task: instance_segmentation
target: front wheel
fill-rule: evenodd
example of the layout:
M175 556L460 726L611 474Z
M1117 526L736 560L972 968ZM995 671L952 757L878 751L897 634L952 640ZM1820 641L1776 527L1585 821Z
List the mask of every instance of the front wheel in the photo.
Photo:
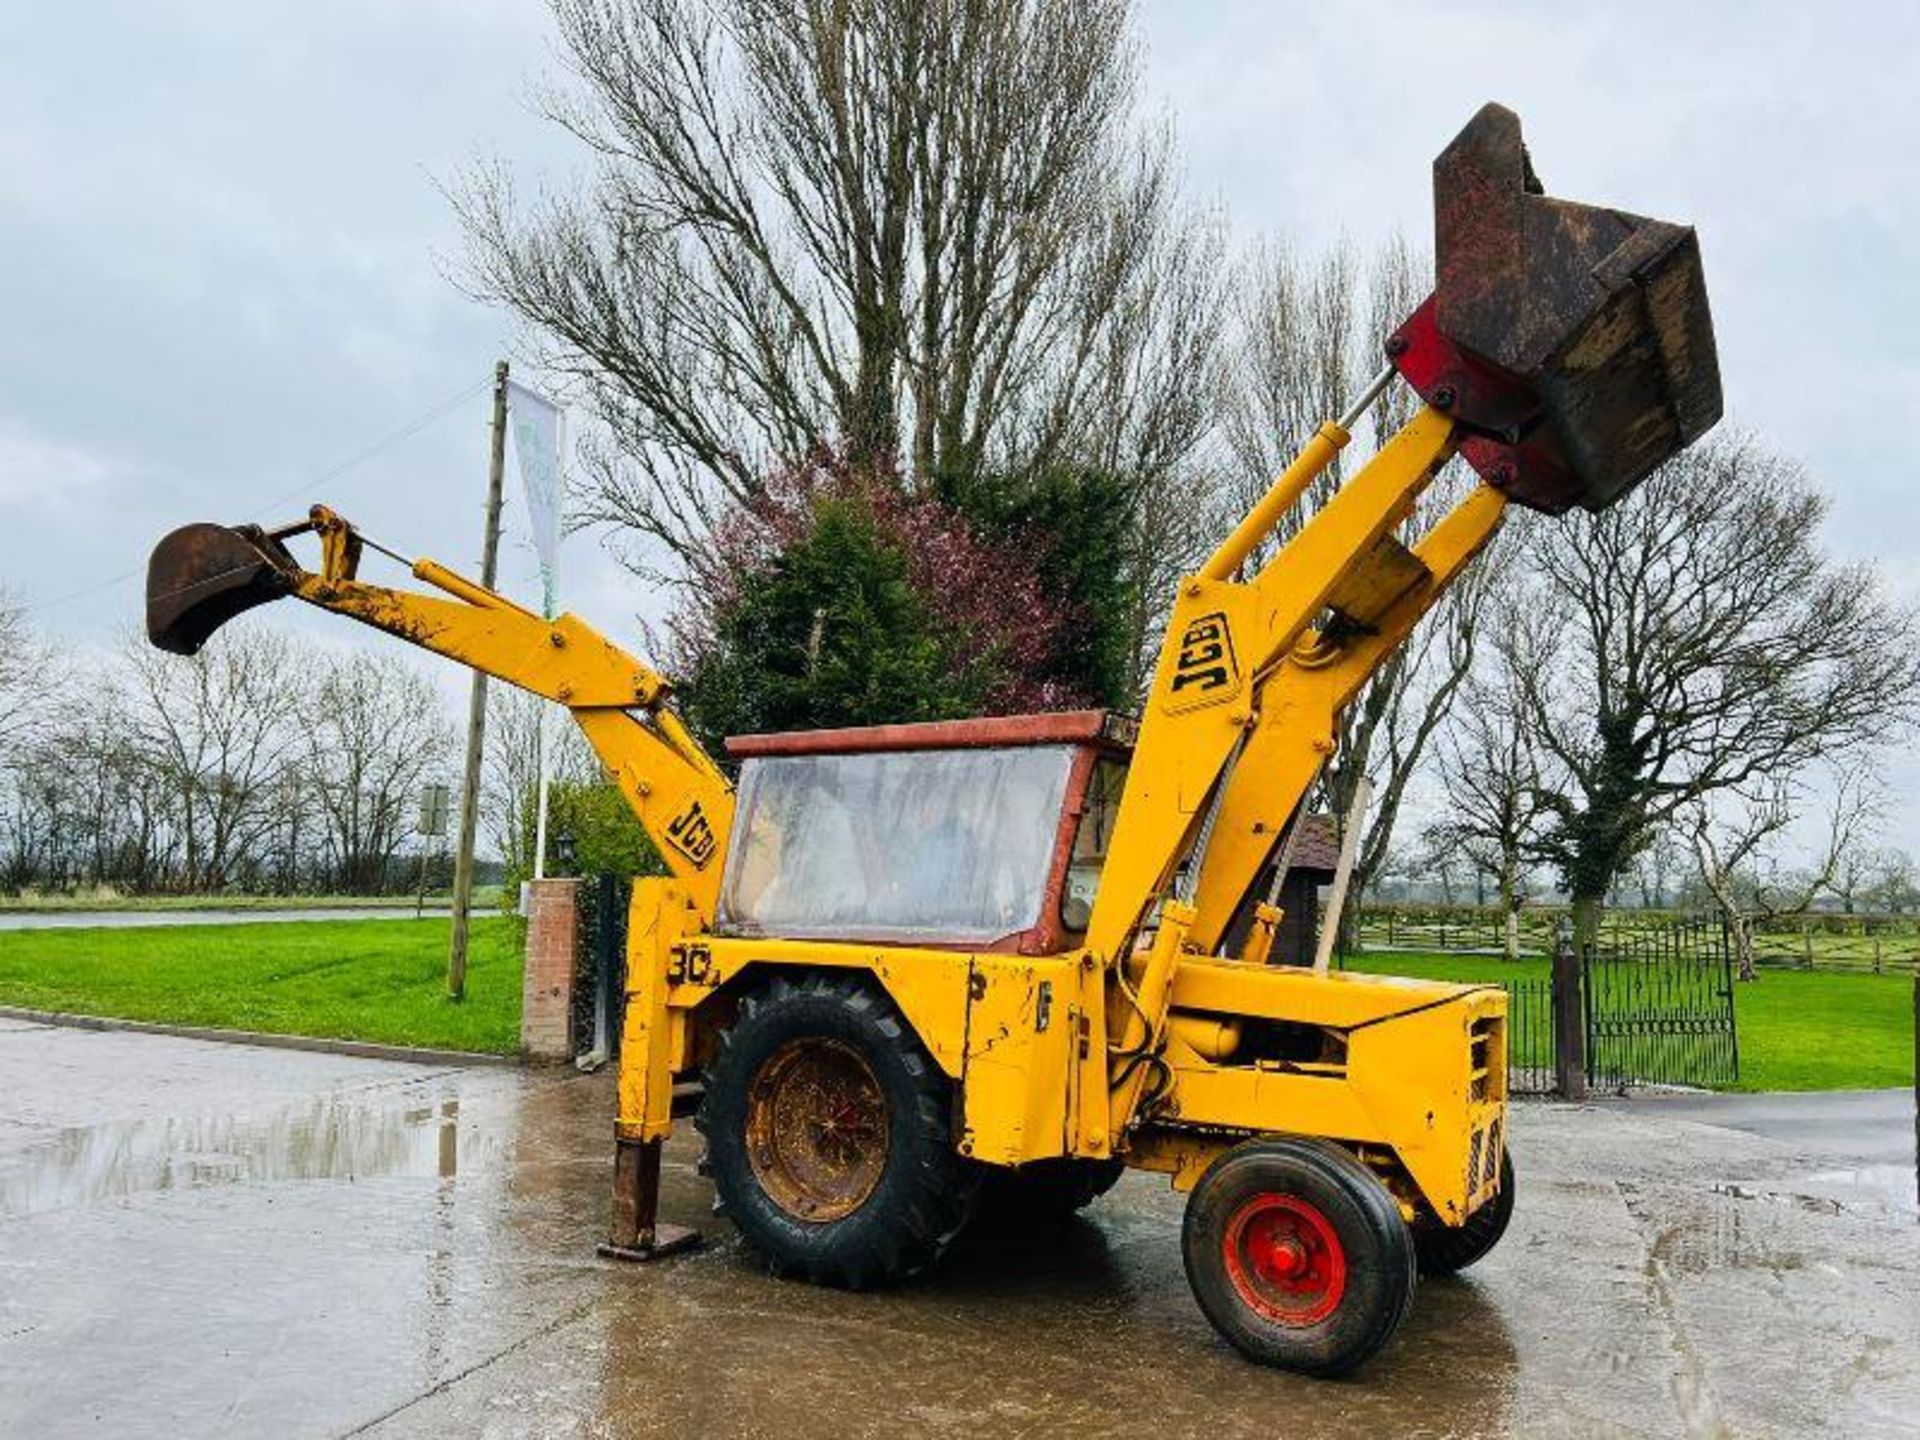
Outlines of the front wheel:
M1299 1140L1255 1140L1237 1146L1217 1159L1198 1183L1187 1204L1182 1240L1186 1272L1198 1303L1218 1332L1244 1354L1259 1363L1318 1376L1342 1375L1363 1363L1390 1340L1410 1312L1416 1277L1414 1248L1397 1204L1383 1183L1348 1152L1331 1145Z

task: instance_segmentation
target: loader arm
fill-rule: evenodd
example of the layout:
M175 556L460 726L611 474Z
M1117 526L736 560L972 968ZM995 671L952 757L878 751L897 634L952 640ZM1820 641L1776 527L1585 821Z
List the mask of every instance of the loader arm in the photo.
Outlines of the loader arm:
M1238 763L1224 779L1214 810L1207 848L1191 885L1196 914L1188 943L1210 952L1250 896L1255 879L1290 822L1299 813L1324 760L1331 756L1339 717L1497 533L1509 503L1500 492L1483 483L1467 494L1410 549L1385 549L1351 573L1362 586L1374 581L1391 600L1357 626L1349 616L1307 631L1260 686L1254 719Z
M218 626L247 608L289 595L373 627L567 707L704 922L711 919L718 898L721 864L733 813L733 788L666 703L671 688L657 672L572 614L547 619L433 561L391 555L437 594L373 584L357 578L360 559L369 541L332 510L315 505L306 521L274 530L197 524L173 532L157 547L149 567L148 630L153 644L178 653L192 654ZM302 568L284 543L307 532L319 537L323 556L318 571Z
M1459 443L1454 421L1430 407L1419 412L1249 580L1232 578L1347 440L1354 413L1326 427L1198 573L1184 582L1171 613L1086 941L1109 966L1108 1029L1117 1054L1108 1131L1121 1135L1136 1117L1149 1081L1147 1067L1126 1062L1160 1048L1181 958L1211 956L1335 746L1338 716L1497 530L1507 502L1498 491L1481 484L1410 550L1393 535ZM1153 944L1140 951L1134 941L1159 901ZM1354 409L1361 412L1390 377L1384 375Z
M1088 951L1105 968L1110 1070L1109 1131L1116 1138L1143 1120L1165 1094L1150 1077L1166 1048L1171 1001L1183 961L1216 957L1237 916L1250 915L1246 953L1224 959L1263 962L1280 912L1252 889L1336 747L1339 716L1494 535L1509 501L1555 515L1574 506L1601 511L1717 421L1722 399L1697 243L1691 228L1547 196L1532 168L1513 112L1488 104L1435 161L1436 291L1383 341L1387 366L1341 420L1325 425L1198 572L1181 583L1167 626L1087 934ZM1349 441L1350 429L1396 378L1410 384L1424 406L1249 579L1244 566ZM1401 534L1431 479L1457 454L1483 481L1411 545Z

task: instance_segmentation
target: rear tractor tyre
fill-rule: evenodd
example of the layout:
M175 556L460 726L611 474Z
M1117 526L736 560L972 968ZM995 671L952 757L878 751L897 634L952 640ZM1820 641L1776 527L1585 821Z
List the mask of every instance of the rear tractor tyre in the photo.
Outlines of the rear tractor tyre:
M1472 1265L1489 1253L1499 1242L1508 1228L1515 1202L1515 1179L1510 1154L1503 1151L1498 1194L1457 1227L1448 1227L1434 1220L1416 1224L1412 1232L1420 1272L1425 1275L1438 1276L1451 1275Z
M851 1288L903 1278L930 1266L947 1248L968 1219L979 1177L954 1149L951 1119L952 1086L893 1008L872 989L851 977L779 978L744 999L706 1075L704 1100L695 1122L708 1144L708 1162L721 1206L773 1272Z
M1215 1161L1195 1188L1187 1204L1182 1239L1186 1272L1198 1303L1218 1332L1244 1354L1259 1363L1316 1376L1344 1375L1371 1357L1393 1337L1411 1310L1416 1279L1413 1243L1396 1202L1384 1184L1352 1155L1333 1145L1297 1140L1255 1140L1238 1145Z

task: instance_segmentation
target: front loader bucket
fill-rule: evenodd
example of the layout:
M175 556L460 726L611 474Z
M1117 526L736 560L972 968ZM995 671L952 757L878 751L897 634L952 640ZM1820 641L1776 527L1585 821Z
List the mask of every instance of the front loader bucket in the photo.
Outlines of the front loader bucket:
M149 559L147 583L147 634L152 645L181 656L195 654L218 628L238 614L286 594L297 566L279 542L255 526L230 527L198 522L173 531L156 546Z
M1600 511L1716 423L1723 409L1716 352L1697 239L1690 227L1546 196L1535 175L1514 112L1489 103L1435 161L1436 281L1434 296L1388 341L1389 356L1428 403L1449 411L1470 435L1460 453L1518 503L1557 513L1575 504Z

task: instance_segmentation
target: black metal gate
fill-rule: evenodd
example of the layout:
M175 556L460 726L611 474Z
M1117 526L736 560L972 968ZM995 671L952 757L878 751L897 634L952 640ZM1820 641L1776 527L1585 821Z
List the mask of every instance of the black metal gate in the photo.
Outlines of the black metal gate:
M1555 1092L1555 1065L1556 1051L1551 980L1530 978L1503 981L1508 997L1508 1093L1518 1095L1547 1095Z
M1713 1088L1737 1081L1739 1066L1731 945L1723 926L1715 921L1688 921L1645 931L1610 933L1584 953L1580 969L1586 1080L1589 1087L1602 1090L1656 1084ZM1557 1048L1552 981L1527 977L1504 982L1508 995L1509 1093L1520 1095L1555 1094Z
M594 1050L597 1034L604 1040L608 1059L618 1055L625 974L625 941L631 880L624 876L604 874L588 877L580 887L573 999L574 1050L578 1056Z
M1593 1088L1620 1088L1638 1083L1710 1087L1729 1085L1738 1079L1739 1064L1731 948L1724 926L1716 921L1696 921L1605 937L1584 955L1582 970L1587 1082Z

